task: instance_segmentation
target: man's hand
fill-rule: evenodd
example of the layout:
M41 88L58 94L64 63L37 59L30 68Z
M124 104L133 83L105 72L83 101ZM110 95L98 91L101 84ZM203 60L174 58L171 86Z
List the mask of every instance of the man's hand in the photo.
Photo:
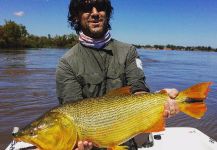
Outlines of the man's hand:
M79 146L74 150L91 150L93 147L92 143L87 141L79 141L77 145Z
M170 89L166 88L164 89L163 89L159 91L156 92L159 93L164 93L168 94L169 98L170 97L166 103L165 102L164 108L165 106L164 113L164 117L167 118L174 116L178 113L179 113L179 108L175 100L174 99L178 96L178 92L179 93L177 89ZM133 93L136 94L143 94L148 92L142 91L140 92Z
M179 113L179 108L175 100L174 100L177 96L179 92L178 91L177 89L164 89L159 92L161 93L166 93L168 94L170 98L168 100L165 104L164 107L165 107L164 112L164 117L167 118L174 116Z

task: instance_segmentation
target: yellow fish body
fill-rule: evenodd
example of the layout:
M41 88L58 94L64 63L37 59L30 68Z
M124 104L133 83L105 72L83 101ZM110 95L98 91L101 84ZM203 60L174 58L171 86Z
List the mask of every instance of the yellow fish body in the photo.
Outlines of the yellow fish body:
M138 134L146 132L154 132L164 130L164 120L163 115L165 102L169 99L168 95L164 93L151 93L135 95L129 93L129 87L125 87L110 92L102 97L85 99L80 101L65 104L61 106L52 109L41 117L20 131L14 136L16 140L22 141L33 144L42 150L71 150L75 147L77 142L86 140L91 142L96 146L102 148L118 149L120 150L126 147L117 146L130 139ZM195 118L201 118L204 114L206 110L206 107L202 100L206 99L211 82L205 82L193 86L179 93L176 99L177 102L181 111Z

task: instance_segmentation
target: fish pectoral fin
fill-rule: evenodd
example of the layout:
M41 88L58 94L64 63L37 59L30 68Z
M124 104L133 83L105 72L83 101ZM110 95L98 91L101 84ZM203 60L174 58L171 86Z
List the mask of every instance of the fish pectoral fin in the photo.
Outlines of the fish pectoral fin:
M113 147L106 149L108 150L128 150L128 146L115 146Z
M163 116L161 117L160 118L153 126L152 126L144 131L144 133L159 132L165 130L165 120Z

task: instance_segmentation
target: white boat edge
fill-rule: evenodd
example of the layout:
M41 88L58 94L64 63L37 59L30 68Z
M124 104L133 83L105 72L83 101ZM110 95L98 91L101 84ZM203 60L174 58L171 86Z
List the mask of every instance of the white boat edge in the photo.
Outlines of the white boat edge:
M139 148L139 150L217 150L217 142L213 139L208 136L199 130L195 128L189 127L169 127L164 130L165 131L153 133L153 146L148 148Z
M169 127L164 130L165 131L160 132L152 133L153 146L144 148L139 148L139 150L188 150L217 150L217 143L216 141L200 131L198 129L189 127ZM21 142L15 142L13 140L5 150L18 150L22 148L32 147L33 145L27 143Z

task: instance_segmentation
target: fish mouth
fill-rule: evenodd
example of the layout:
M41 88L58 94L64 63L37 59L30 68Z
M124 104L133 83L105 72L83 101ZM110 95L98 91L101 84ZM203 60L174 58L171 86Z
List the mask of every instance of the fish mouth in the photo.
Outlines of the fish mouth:
M33 145L34 146L29 146L21 148L20 150L22 149L23 150L40 150L38 147Z
M20 149L25 150L39 150L41 149L32 143L30 143L26 141L22 140L19 138L14 138L14 140L17 144L18 143L22 142L29 145L25 145L21 148L19 149L22 150ZM16 146L15 145L15 147L16 147Z
M27 140L19 138L14 138L14 141L18 143L21 142L28 144L30 145L27 146L22 148L22 150L26 150L35 149L39 150L40 148L37 146L36 145L34 142L30 142Z
M14 138L14 141L18 142L22 142L23 141L19 138Z

